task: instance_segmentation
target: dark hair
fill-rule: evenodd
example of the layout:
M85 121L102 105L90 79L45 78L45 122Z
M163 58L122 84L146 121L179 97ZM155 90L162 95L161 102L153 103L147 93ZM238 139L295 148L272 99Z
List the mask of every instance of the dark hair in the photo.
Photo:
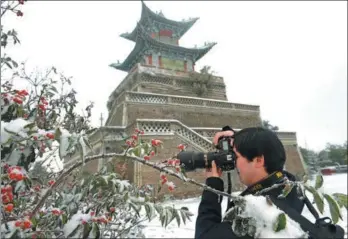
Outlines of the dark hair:
M279 170L279 171L283 170L286 158L285 150L283 145L276 134L272 131L268 129L260 127L249 127L251 128L246 128L234 134L234 146L239 153L244 157L251 161L256 157L264 155L265 169L269 174Z

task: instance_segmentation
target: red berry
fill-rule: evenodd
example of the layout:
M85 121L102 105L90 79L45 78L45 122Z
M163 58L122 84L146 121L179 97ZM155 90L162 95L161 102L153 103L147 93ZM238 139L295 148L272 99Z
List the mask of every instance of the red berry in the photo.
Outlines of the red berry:
M7 185L5 188L7 192L12 193L12 191L13 189L11 185Z
M19 173L21 174L16 174L15 177L16 180L19 181L23 180L24 178L23 174Z
M51 186L55 184L55 181L53 180L51 180L47 183Z
M16 98L13 99L14 102L18 104L22 104L24 102L22 100L16 97Z
M38 107L40 107L38 108L44 111L46 110L45 106L41 104L40 103Z
M150 153L151 156L154 156L155 154L154 150L153 152L152 150Z
M146 155L145 157L144 155L144 160L150 160L150 156Z
M23 96L29 95L27 94L29 93L25 90L22 90L18 92L17 91L18 95Z
M11 180L15 180L16 179L16 175L18 174L14 173L10 172L12 173L9 173L9 177Z
M24 0L18 0L19 4L23 5L24 4Z
M54 139L54 134L50 133L48 133L47 132L46 137L50 139Z
M132 142L128 140L127 139L126 144L129 146L133 145L132 144Z
M10 212L12 212L14 207L14 205L10 203L11 204L7 204L5 207L5 211Z
M17 12L17 16L21 16L19 17L23 16L23 11L22 13L19 9Z
M23 227L26 229L30 228L32 224L31 221L27 220L23 222Z
M16 227L21 227L22 223L21 221L16 221L15 224Z
M7 194L10 201L13 201L13 194L11 193L9 193Z
M157 140L153 139L152 138L151 143L153 146L156 146L157 142Z
M110 212L115 212L115 207L111 207L110 210Z
M137 135L133 135L131 136L133 140L137 140L138 136Z

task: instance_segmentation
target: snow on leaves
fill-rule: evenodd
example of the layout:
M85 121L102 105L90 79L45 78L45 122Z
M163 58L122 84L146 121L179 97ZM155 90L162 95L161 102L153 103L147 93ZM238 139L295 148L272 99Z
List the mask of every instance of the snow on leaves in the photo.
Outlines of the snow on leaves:
M284 237L291 238L303 238L307 237L299 225L290 218L281 210L277 208L267 196L254 196L250 195L243 197L238 197L234 198L233 202L235 206L230 209L224 217L224 221L230 222L233 230L238 236L248 235L256 238ZM314 186L310 185L308 181L298 182L291 182L287 180L283 183L284 188L279 198L285 198L294 187L296 185L298 193L300 197L307 191L312 194L316 205L321 214L324 212L324 207L325 201L328 203L333 223L337 223L339 219L343 220L340 208L345 207L347 208L347 195L337 193L330 195L324 192L321 187L323 186L323 179L322 175L318 175L314 183ZM263 213L267 210L267 214Z

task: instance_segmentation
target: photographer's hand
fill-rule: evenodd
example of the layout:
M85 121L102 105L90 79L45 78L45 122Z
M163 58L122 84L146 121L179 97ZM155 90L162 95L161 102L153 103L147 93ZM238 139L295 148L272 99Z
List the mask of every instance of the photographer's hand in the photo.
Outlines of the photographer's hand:
M234 134L234 132L232 131L220 131L222 132L217 132L214 137L213 140L213 144L216 145L217 145L220 137L222 137L233 136Z
M221 177L222 173L222 170L216 166L215 161L212 161L212 167L210 169L206 169L206 178L213 177Z

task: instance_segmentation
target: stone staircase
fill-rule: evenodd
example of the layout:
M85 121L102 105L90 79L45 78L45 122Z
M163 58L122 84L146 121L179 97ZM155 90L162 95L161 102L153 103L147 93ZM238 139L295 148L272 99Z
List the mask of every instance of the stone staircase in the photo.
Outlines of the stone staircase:
M138 119L128 126L104 126L90 135L90 140L95 149L95 153L101 153L102 150L107 153L116 152L121 152L123 143L121 143L125 138L133 133L135 128L144 130L144 140L151 140L153 137L164 141L164 148L160 150L160 154L154 158L155 161L170 157L177 151L176 146L181 143L186 143L189 150L204 152L214 151L211 140L215 133L222 129L218 128L189 127L178 120L170 119ZM277 132L278 136L285 146L287 157L288 158L286 168L297 175L296 171L302 172L303 161L299 150L296 144L296 134L292 132ZM129 179L134 181L137 185L148 184L155 185L157 179L153 176L159 174L150 168L139 163L135 163L129 168L130 172ZM183 191L175 196L182 197L188 197L196 194L198 189L188 185L182 186ZM238 191L244 189L235 170L232 173L233 189ZM196 179L197 181L204 182L204 174L199 171L188 173L188 176ZM103 164L102 160L94 162L90 162L94 165L86 165L87 171L96 171ZM69 164L76 160L78 156L74 156L75 160L69 160ZM102 149L102 144L105 147ZM223 176L226 177L226 172Z

